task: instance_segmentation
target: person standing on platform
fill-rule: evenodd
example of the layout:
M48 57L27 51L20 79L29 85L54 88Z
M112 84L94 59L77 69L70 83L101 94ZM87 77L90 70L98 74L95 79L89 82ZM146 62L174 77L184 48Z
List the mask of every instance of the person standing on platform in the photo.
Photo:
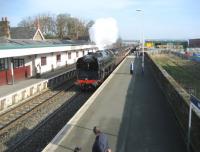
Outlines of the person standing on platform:
M133 60L132 62L131 60L130 69L130 74L133 74L134 66Z
M36 78L40 78L41 74L41 67L39 63L36 67Z
M144 62L142 62L142 75L144 75Z
M93 131L96 136L92 149L92 152L111 152L111 150L108 144L108 140L107 136L103 133L101 132L99 128L95 126L93 129Z

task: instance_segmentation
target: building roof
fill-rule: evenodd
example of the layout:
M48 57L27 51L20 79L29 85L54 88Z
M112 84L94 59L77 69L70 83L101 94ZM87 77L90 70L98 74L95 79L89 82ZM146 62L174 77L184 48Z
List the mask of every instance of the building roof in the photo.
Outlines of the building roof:
M96 45L88 44L66 44L48 45L38 45L40 44L34 45L28 44L19 46L21 45L7 43L6 45L5 43L2 45L0 45L0 58L16 57L23 56L39 54L43 54L55 52L62 52L73 51L87 49L97 49Z
M34 36L36 32L36 29L25 27L13 27L11 28L10 29L11 38L13 39L33 39Z
M84 45L91 45L92 43L87 41L81 40L56 40L52 39L46 40L38 40L24 39L2 39L2 43L0 38L0 50L7 49L12 49L29 48L33 48L46 47L50 47L67 46Z

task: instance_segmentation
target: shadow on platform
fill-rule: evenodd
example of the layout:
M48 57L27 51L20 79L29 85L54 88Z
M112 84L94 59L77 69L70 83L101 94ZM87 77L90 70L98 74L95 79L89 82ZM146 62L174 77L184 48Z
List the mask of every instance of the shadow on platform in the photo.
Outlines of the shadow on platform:
M172 111L163 94L159 88L147 64L145 67L145 74L141 76L141 63L138 58L135 63L137 67L135 75L134 74L130 83L126 98L126 102L124 107L122 120L119 131L118 136L116 150L118 152L186 152L186 146L182 137L178 126L176 122L175 117Z

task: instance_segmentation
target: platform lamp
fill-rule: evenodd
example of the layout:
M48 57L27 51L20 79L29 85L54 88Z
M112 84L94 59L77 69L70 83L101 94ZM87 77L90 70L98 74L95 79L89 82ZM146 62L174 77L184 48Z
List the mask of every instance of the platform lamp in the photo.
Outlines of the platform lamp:
M141 27L142 31L141 29L142 41L142 68L144 72L144 32L143 25L144 27L143 22L143 13L144 11L140 9L135 10L140 13L141 13Z

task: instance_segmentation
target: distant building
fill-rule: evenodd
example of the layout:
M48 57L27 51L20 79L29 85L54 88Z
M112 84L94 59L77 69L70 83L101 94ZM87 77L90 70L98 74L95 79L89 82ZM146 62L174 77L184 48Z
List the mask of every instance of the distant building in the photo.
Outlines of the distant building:
M189 39L189 48L200 48L200 39Z
M0 22L0 36L2 40L2 38L7 39L22 39L39 40L45 40L43 35L40 29L39 28L39 23L37 24L37 28L20 27L10 27L9 22L6 17L2 17L2 20Z
M137 40L123 40L123 44L132 45L139 45L140 42Z
M177 49L186 49L188 46L188 41L186 40L145 40L145 47L150 48L162 48Z

